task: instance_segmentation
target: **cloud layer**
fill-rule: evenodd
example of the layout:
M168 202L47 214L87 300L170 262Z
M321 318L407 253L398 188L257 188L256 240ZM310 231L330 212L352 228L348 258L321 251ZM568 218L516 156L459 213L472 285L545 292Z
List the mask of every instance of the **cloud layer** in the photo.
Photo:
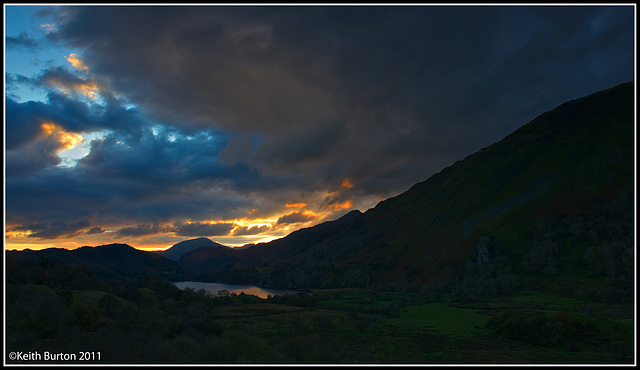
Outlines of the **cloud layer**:
M29 232L30 238L68 238L81 234L121 238L163 234L179 236L256 236L286 226L307 226L357 208L366 209L501 138L560 103L634 79L634 7L484 6L344 6L328 7L102 6L44 8L40 21L51 26L42 40L25 33L7 34L7 50L42 50L43 43L68 46L67 66L49 66L33 77L7 72L7 90L20 86L47 91L47 101L22 101L11 93L6 97L7 222L12 232ZM101 132L75 166L61 167L60 154L71 136ZM305 203L306 208L292 211L286 203Z

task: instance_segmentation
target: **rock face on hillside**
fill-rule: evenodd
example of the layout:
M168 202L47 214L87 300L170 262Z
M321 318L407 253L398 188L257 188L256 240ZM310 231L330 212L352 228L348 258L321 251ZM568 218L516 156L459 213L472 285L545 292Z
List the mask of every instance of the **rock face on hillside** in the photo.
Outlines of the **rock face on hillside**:
M491 241L488 237L484 236L481 236L478 242L477 249L477 264L480 265L489 262L489 245Z

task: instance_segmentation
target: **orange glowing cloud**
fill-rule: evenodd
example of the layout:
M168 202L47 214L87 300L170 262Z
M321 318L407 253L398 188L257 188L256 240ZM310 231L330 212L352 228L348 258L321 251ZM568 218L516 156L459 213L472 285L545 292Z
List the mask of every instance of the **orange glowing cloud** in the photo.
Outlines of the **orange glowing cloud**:
M92 100L98 100L101 88L97 82L86 79L80 79L73 81L68 81L55 76L47 78L47 83L51 86L56 88L65 95L80 94Z
M82 94L88 98L93 100L97 100L98 98L98 94L99 88L96 82L90 82L86 83L80 84L74 86L74 89Z
M354 186L351 182L349 178L345 178L347 179L344 179L341 185L345 188L350 189L354 187Z
M226 221L229 222L234 223L236 227L244 227L249 228L267 226L271 226L277 221L277 217L269 218L250 218L244 217L246 218L241 218L230 221Z
M302 208L306 206L307 204L303 202L299 202L301 203L289 203L285 204L285 207L291 208L292 207L298 208Z
M87 70L88 68L84 63L79 57L76 53L72 53L68 55L70 56L65 57L72 65L75 68L81 70Z
M304 223L316 220L319 216L315 212L304 210L299 211L284 215L278 218L277 225L288 224Z
M352 202L347 200L347 201L340 203L336 203L329 205L329 209L330 208L335 211L345 210L350 208L353 207L353 203Z
M46 136L47 135L51 135L56 129L56 125L52 123L45 123L41 124L41 126L42 129Z
M54 136L60 144L58 151L66 150L73 148L82 143L84 139L81 135L74 133L66 131L53 123L48 122L41 124L42 132L47 136Z
M61 82L55 79L51 79L47 82L51 85L58 88L59 91L66 95L70 95L73 93L79 93L92 100L97 100L99 96L99 91L100 89L97 83L92 81L87 82L77 83L66 85Z

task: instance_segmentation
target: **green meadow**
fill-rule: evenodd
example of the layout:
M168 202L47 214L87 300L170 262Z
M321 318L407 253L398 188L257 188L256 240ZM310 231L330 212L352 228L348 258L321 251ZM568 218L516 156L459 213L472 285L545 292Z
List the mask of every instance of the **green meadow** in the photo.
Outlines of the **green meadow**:
M319 290L306 294L270 297L266 299L248 295L215 296L204 291L180 290L168 282L156 279L140 279L135 282L110 285L107 290L91 289L62 289L33 284L20 285L8 284L7 350L12 351L100 351L100 364L145 363L302 363L333 364L365 363L452 364L630 364L634 358L634 320L632 303L595 303L531 292L480 303L458 303L414 293L392 293L353 289Z

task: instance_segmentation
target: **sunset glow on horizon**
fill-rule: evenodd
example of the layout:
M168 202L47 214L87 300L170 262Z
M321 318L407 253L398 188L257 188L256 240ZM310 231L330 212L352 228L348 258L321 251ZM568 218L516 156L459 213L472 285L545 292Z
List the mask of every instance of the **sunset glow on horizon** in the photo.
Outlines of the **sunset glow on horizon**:
M19 226L9 226L5 234L6 250L12 250L58 248L74 249L85 246L96 246L117 243L127 244L137 249L149 251L165 250L178 242L203 236L221 244L231 247L241 247L247 244L265 243L286 236L291 232L303 227L309 227L326 220L334 213L329 211L317 212L305 209L307 203L286 203L281 213L270 217L254 218L248 216L231 220L202 220L198 221L187 219L180 226L176 223L158 224L137 229L115 226L104 228L87 227L83 229L79 229L67 237L50 239L38 237L33 230ZM345 204L329 206L333 210L350 209L351 202ZM54 131L56 126L43 125L43 129ZM218 230L218 235L211 236L212 230ZM296 208L300 210L291 212L290 208Z

